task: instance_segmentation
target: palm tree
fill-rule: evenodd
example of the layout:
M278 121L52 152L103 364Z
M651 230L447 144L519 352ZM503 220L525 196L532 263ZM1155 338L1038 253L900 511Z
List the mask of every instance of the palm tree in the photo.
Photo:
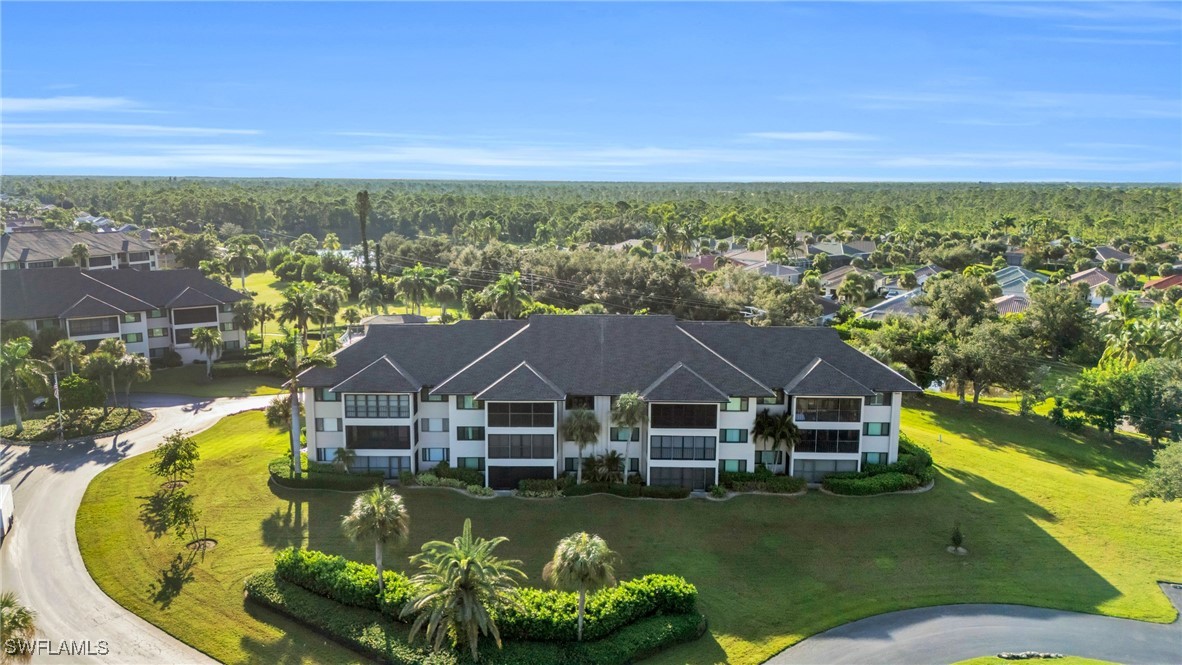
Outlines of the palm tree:
M435 271L429 268L424 267L421 263L417 263L413 268L407 268L397 280L397 291L414 313L421 313L422 302L432 293L437 282Z
M532 298L525 291L521 281L521 274L516 271L510 274L502 274L497 281L490 286L488 292L489 301L494 312L503 318L513 319L520 314L524 307L532 302Z
M402 616L418 614L410 629L412 642L421 630L436 652L442 647L445 639L451 636L452 646L459 647L461 640L467 643L474 659L478 659L478 644L480 635L491 635L499 649L502 643L493 613L511 602L510 595L517 586L517 579L525 579L526 575L517 567L522 563L516 560L502 560L494 554L496 547L509 540L503 536L488 540L471 536L471 519L465 519L462 535L451 542L431 541L424 544L420 553L411 558L411 563L419 565L420 571L410 579L415 588L415 595L402 610Z
M648 410L647 405L636 391L621 394L617 397L611 407L611 415L613 423L622 430L625 440L626 456L630 458L631 435L632 429L642 427L647 422Z
M349 307L344 310L342 317L348 325L348 329L349 337L351 338L353 331L353 326L357 325L361 320L361 313L356 307Z
M363 190L357 193L356 198L355 209L359 219L361 244L363 249L363 265L366 276L366 285L372 284L372 274L369 257L369 247L367 237L367 222L368 216L371 210L370 198L367 190Z
M573 409L567 413L561 427L561 431L564 441L574 441L579 448L580 463L583 456L583 451L586 446L598 440L600 432L600 424L593 411L589 409ZM577 467L577 483L582 483L582 462Z
M115 375L121 355L116 355L98 349L86 356L80 369L83 375L102 384L103 380L109 378L111 390L109 394L114 399L117 394L115 386ZM110 411L109 405L104 400L104 419Z
M314 300L315 290L312 284L305 282L300 282L288 287L282 294L284 299L278 309L278 322L283 323L294 322L298 331L303 338L303 343L306 349L307 342L308 320L313 314L315 305Z
M126 354L119 359L116 365L115 372L116 378L125 384L125 401L130 407L130 389L134 383L150 381L152 377L150 361L145 357L134 354Z
M74 244L71 249L70 255L73 259L77 267L82 268L86 268L89 257L89 247L84 243L79 242Z
M379 594L384 591L383 566L382 557L385 544L396 539L405 539L409 534L409 516L402 497L394 492L389 486L382 484L360 495L355 499L351 511L342 519L342 528L347 536L355 542L373 542L375 549L375 563L377 571Z
M73 375L75 364L81 364L85 351L84 345L79 342L68 339L63 339L56 342L52 348L50 358L51 362L59 364L57 366Z
M326 234L322 242L322 248L335 252L341 249L341 245L339 237L336 233L331 232Z
M19 600L15 593L11 591L0 593L0 635L3 635L5 640L21 640L27 643L33 640L39 632L36 623L36 612L20 604ZM0 662L29 662L32 657L32 650L16 650L12 654L6 648L0 656Z
M282 338L272 342L268 354L251 362L248 367L255 370L265 370L285 379L285 383L288 387L291 412L291 440L293 472L297 478L302 474L300 459L300 429L298 376L305 370L317 366L334 366L336 360L316 350L309 353L300 353L303 347L301 337L293 331L280 327Z
M334 463L343 473L349 473L350 467L354 465L357 457L354 450L342 447L335 450L334 459Z
M773 415L766 408L757 413L752 431L752 435L755 440L762 440L766 442L768 451L783 447L790 454L801 436L792 414L788 412L784 412Z
M0 349L0 387L13 399L17 433L23 430L22 414L27 410L28 400L37 394L45 391L48 385L48 374L52 373L52 368L47 362L31 357L32 343L28 337L20 337L6 341Z
M346 295L342 288L334 284L321 284L312 297L314 309L313 313L320 322L320 336L323 341L325 324L332 325Z
M244 240L240 240L227 244L224 259L228 268L239 273L241 281L242 290L246 291L245 278L247 271L257 265L261 258L262 252L258 247Z
M217 328L209 327L198 328L193 330L191 342L194 348L205 356L207 378L212 380L212 362L214 354L220 349L222 342L220 332Z
M543 567L543 578L558 590L578 592L578 641L582 640L583 634L586 594L615 584L614 565L618 558L617 554L610 550L603 538L580 531L559 541L552 559Z
M448 307L461 301L461 284L458 278L448 275L445 270L435 288L434 294L434 298L441 308L440 320L446 319Z
M244 330L247 334L247 341L249 347L249 333L258 323L258 309L253 301L248 299L236 302L232 307L234 325Z
M379 307L383 307L384 301L381 291L375 287L362 289L359 294L359 304L367 309L371 315L376 313Z
M255 307L255 317L260 328L260 348L265 347L265 323L270 320L275 320L276 316L275 308L270 303L258 303Z

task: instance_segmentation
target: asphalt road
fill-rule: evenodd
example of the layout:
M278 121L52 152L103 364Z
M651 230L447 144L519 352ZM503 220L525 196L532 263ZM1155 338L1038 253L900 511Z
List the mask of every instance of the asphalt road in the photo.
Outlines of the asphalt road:
M853 622L810 637L767 661L769 665L838 664L877 665L881 664L944 665L965 659L1007 651L1031 651L1054 652L1122 663L1126 665L1175 665L1182 662L1182 621L1164 625L1094 615L1010 605L953 605L892 612ZM1163 584L1162 589L1177 607L1182 607L1182 591ZM1016 661L1051 663L1055 661Z
M6 446L0 449L0 482L13 485L16 523L0 550L0 589L15 591L23 603L37 612L41 638L52 641L59 652L61 640L91 641L90 655L35 654L33 663L182 664L215 662L118 605L102 592L86 571L79 551L75 531L76 513L88 484L99 473L122 459L153 450L166 435L178 429L193 432L208 428L228 414L264 406L272 397L204 399L169 395L133 394L133 405L153 412L156 418L141 429L89 443L40 447ZM99 641L106 641L109 653L100 656Z

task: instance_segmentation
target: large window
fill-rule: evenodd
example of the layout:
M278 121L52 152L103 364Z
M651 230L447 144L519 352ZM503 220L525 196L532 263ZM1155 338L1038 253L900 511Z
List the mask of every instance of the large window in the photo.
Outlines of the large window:
M173 331L175 343L178 344L191 344L193 333L198 328L178 328Z
M624 428L616 427L610 427L609 434L610 441L617 442L639 442L641 430L639 427Z
M740 412L747 411L749 403L749 399L745 397L731 397L726 404L721 405L721 410L725 412Z
M884 465L888 464L888 453L882 452L867 452L869 453L863 453L862 459L864 468L867 465Z
M122 335L122 338L125 343L142 343L144 338L143 333L137 332L135 333L127 333Z
M346 394L345 399L345 416L351 418L410 418L410 397L406 395L366 394Z
M714 470L697 468L675 468L651 467L650 472L651 485L681 486L697 490L705 490L707 486L714 483Z
M652 404L651 409L651 424L652 428L673 429L713 429L717 427L717 406L713 404Z
M356 456L349 469L354 472L377 471L382 471L387 478L397 478L401 472L411 470L411 458L407 456Z
M868 436L886 436L890 434L890 422L869 422L863 424L863 433Z
M554 404L547 402L499 402L488 404L488 427L511 427L515 428L554 427Z
M149 314L149 318L167 318L167 311L163 309L152 309Z
M420 451L420 457L422 462L442 462L448 460L449 452L449 448L422 448Z
M725 443L748 443L748 430L744 429L719 429L719 441Z
M857 460L801 460L794 461L793 476L803 478L808 482L815 483L821 482L824 477L832 473L857 471Z
M150 257L148 252L130 252L128 255L128 262L141 262L148 261Z
M463 426L456 429L456 437L458 441L483 441L485 438L485 428L478 426Z
M461 395L457 397L457 410L482 410L484 406L483 402L475 399L474 395Z
M670 460L714 460L716 456L716 439L712 436L651 436L651 459Z
M594 409L594 396L576 395L570 395L566 397L565 406L565 410L588 409Z
M823 430L799 429L800 439L795 448L795 452L812 453L857 453L859 449L859 430Z
M335 402L340 401L340 395L326 388L316 388L314 393L316 401L329 402Z
M891 405L891 393L875 393L877 394L865 398L865 406L887 406Z
M410 449L410 428L406 426L347 426L346 431L346 444L348 448L363 449Z
M449 418L421 418L419 420L422 432L445 432L449 431Z
M721 472L735 473L747 471L747 460L729 459L720 460L719 468Z
M488 457L492 459L543 459L554 458L554 437L550 435L512 434L510 435L489 435L488 442Z
M337 432L342 430L342 420L335 418L315 418L315 430L318 432Z
M81 319L68 320L69 336L78 336L115 333L119 333L119 323L117 317L113 316L109 317Z
M485 458L481 457L458 457L456 461L456 468L463 468L474 469L482 471L485 469Z
M844 398L797 398L796 403L795 421L842 422L856 422L860 420L861 414L861 400Z
M755 451L756 464L766 466L783 464L784 460L784 451L777 450L775 451Z
M180 325L185 325L210 322L211 323L218 322L217 307L198 307L200 308L176 309L173 310L173 315L174 323Z
M160 338L168 336L168 328L149 328L148 333L149 337L154 338Z
M141 321L141 313L128 313L123 315L122 319L123 323L137 323Z
M111 255L105 256L96 256L87 258L87 265L90 267L104 267L111 266L113 261Z

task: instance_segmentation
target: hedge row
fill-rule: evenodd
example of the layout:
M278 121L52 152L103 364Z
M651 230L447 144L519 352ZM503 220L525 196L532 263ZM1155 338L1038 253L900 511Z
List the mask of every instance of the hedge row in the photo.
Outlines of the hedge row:
M90 436L99 436L129 427L148 417L146 413L138 409L121 407L112 409L104 420L102 408L88 407L63 412L62 431L66 439ZM56 441L59 435L57 412L53 411L44 418L23 420L23 431L17 433L15 422L0 427L0 437L16 441Z
M604 493L627 498L635 498L639 497L665 499L681 499L686 498L691 494L691 489L680 486L648 485L640 485L633 483L586 483L577 485L570 485L561 490L562 495L570 497Z
M453 468L445 461L436 465L431 471L437 477L443 479L455 479L461 481L463 486L472 485L485 485L485 476L484 472L476 469L466 468Z
M282 486L299 489L321 489L347 491L360 491L369 489L384 482L384 474L379 471L373 471L344 473L337 471L324 471L325 465L318 465L314 471L311 466L298 478L293 477L291 471L291 460L285 456L269 462L269 472L273 481Z
M283 580L346 605L381 611L396 619L402 607L412 597L412 585L406 576L393 571L383 571L385 586L384 594L379 601L376 567L317 551L288 548L277 553L275 560L275 572Z
M755 472L721 472L719 478L719 484L731 491L742 492L795 493L805 488L806 484L805 479L791 476L776 475L760 466Z
M830 474L823 479L822 484L824 488L836 494L861 496L909 490L917 488L922 484L919 478L911 474L891 471L872 475L861 473L847 473Z
M286 615L341 644L379 661L396 665L455 665L468 662L467 652L446 651L434 653L407 645L405 629L389 622L372 610L344 606L280 579L274 573L261 573L248 578L245 585L247 599ZM671 646L696 639L705 632L705 619L695 611L685 614L653 616L625 627L605 639L576 643L506 641L500 651L489 643L481 644L481 662L491 665L624 665L641 660Z

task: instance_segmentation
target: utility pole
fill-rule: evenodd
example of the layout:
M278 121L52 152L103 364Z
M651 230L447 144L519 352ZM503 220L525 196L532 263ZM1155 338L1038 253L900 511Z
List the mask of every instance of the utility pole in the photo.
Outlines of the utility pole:
M57 406L57 410L59 430L59 440L64 440L64 433L63 422L58 379L58 372L55 368L54 373L54 395Z

